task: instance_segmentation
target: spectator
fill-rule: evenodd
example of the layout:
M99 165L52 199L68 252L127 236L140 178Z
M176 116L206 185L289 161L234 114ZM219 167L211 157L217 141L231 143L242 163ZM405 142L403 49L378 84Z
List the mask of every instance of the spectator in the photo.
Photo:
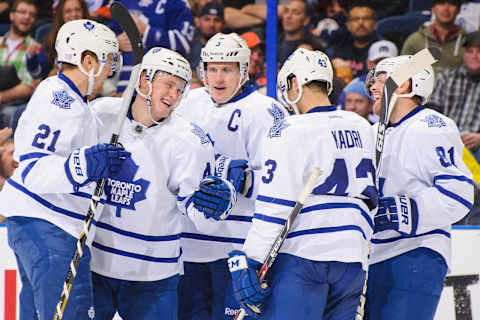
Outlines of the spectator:
M193 16L191 11L186 1L173 0L151 1L121 0L120 2L130 11L142 37L145 49L148 50L155 46L159 46L177 51L185 56L189 54L194 31ZM119 80L117 86L117 93L122 93L127 86L131 71L133 54L131 45L126 34L114 20L111 26L112 30L116 33L123 56L123 66L119 76Z
M14 65L18 77L22 82L8 89L0 91L0 100L2 119L2 127L7 126L13 113L18 106L28 100L38 82L32 79L26 68L26 49L36 42L29 34L36 19L37 9L34 0L14 0L10 14L11 26L8 32L4 36L0 37L0 66Z
M9 16L9 11L11 3L11 1L0 1L0 23L2 24L6 24L10 23Z
M366 119L371 123L373 123L375 118L372 116L373 108L373 101L367 93L365 89L364 83L361 81L355 81L346 86L343 92L345 93L345 110L354 112Z
M27 67L29 72L34 79L43 79L49 75L53 75L57 73L57 68L55 65L56 54L55 49L55 42L58 31L62 25L66 22L79 19L89 19L88 6L84 0L60 0L56 9L56 12L51 30L44 40L41 47L36 43L28 48L27 53Z
M249 67L249 79L246 83L246 85L252 84L256 90L257 89L262 88L266 86L265 67L265 44L259 37L255 32L251 31L241 34L242 37L246 42L251 51Z
M386 40L379 40L371 44L368 51L368 55L366 61L367 67L369 71L374 69L377 64L382 60L386 58L394 57L398 55L398 50L396 46L393 42ZM358 81L360 81L363 87L368 73L364 73L350 82L351 83ZM342 92L338 100L338 105L345 109L345 92ZM370 114L370 122L374 122L378 121L378 117L374 114Z
M191 89L203 86L197 72L195 71L199 64L200 60L200 55L201 49L212 36L222 31L225 25L224 14L224 9L222 5L215 2L209 2L204 5L199 12L199 16L195 18L196 29L194 34L190 53L187 57L190 63L192 70L192 74Z
M347 28L351 36L337 46L336 46L332 62L338 76L343 79L348 83L353 78L368 72L366 60L369 47L372 42L376 41L376 34L375 30L376 24L375 10L368 1L356 3L350 7L348 13Z
M0 129L0 190L1 190L6 180L12 175L14 170L18 167L18 162L13 159L13 154L14 148L13 141L10 137L13 132L11 128L6 128ZM1 215L0 217L0 224L1 222Z
M306 28L310 21L308 14L309 7L306 0L291 0L284 10L281 20L283 30L283 34L280 36L278 46L278 52L277 61L278 65L282 65L289 55L296 50L301 39L307 35Z
M445 69L459 67L462 63L462 56L463 50L462 46L465 40L466 32L460 26L455 24L455 20L460 10L461 0L433 0L432 12L435 16L433 23L429 25L424 25L406 39L401 51L401 55L412 55L426 47L439 47L442 53L440 59L433 66L435 72L437 73Z
M447 69L438 73L433 92L428 102L429 106L441 112L455 121L461 133L462 140L466 147L471 150L477 160L480 161L480 65L480 32L469 33L464 44L463 63L460 67L453 69Z

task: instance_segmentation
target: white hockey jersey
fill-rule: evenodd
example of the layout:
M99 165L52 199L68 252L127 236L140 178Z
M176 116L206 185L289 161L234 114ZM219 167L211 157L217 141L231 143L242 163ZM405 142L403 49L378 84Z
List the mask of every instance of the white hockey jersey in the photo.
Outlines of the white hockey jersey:
M473 200L473 183L471 179L472 175L463 162L462 157L464 147L458 130L454 122L447 117L435 111L418 106L398 123L387 128L379 175L379 191L381 196L393 196L399 194L404 194L416 201L418 208L418 226L416 232L413 236L406 236L392 230L388 230L374 234L372 241L371 263L376 263L401 254L419 247L429 248L441 254L449 267L451 258L451 225L465 216L472 206Z
M15 147L14 158L19 161L19 165L0 193L1 213L6 216L24 216L44 219L56 225L78 239L82 229L82 224L89 206L90 198L96 183L91 183L76 192L65 171L65 162L72 151L77 148L98 144L97 129L97 120L78 90L74 84L62 74L58 76L50 77L40 83L30 100L25 111L20 118L15 134ZM102 209L103 204L99 203L97 213ZM95 229L92 225L91 236Z
M193 207L191 196L198 187L204 173L214 167L214 154L211 142L202 130L197 126L173 114L162 123L148 128L133 120L131 116L125 119L120 135L119 142L133 155L122 164L121 172L107 180L105 189L106 197L106 204L97 224L96 236L93 243L91 268L95 272L112 278L135 281L156 281L181 273L181 265L179 261L182 252L180 248L180 235L183 230L184 216L188 208L188 218L202 220L202 226L214 225L219 222L212 219L207 219ZM94 101L93 107L102 123L102 132L110 132L122 103L122 98L102 98Z
M217 107L204 87L192 90L176 111L184 117L196 122L207 131L213 141L215 152L226 156L232 159L243 159L248 160L250 168L254 170L254 183L258 185L258 175L262 167L261 143L274 123L279 121L287 116L286 111L273 99L254 91L252 87L244 87L243 92L228 103ZM249 199L239 194L237 203L228 218L217 225L215 230L208 233L198 231L191 223L187 221L187 228L182 237L182 241L185 252L185 261L194 262L209 262L228 257L230 251L241 248L250 226L253 213L256 190Z
M314 167L319 167L321 173L312 192L305 201L304 206L294 222L287 238L279 252L317 261L361 262L365 269L368 252L368 243L373 232L373 211L376 207L378 195L375 185L375 172L373 156L374 144L374 134L369 123L355 113L337 110L335 106L317 107L302 115L296 115L274 125L264 144L263 162L265 166L261 178L252 226L245 241L244 250L248 257L263 263L270 249L294 206Z

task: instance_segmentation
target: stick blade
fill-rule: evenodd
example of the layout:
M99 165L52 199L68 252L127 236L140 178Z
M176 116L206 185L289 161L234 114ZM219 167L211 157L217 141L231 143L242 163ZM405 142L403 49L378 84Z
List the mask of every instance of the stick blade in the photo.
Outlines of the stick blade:
M433 48L426 48L421 50L412 56L410 60L399 66L392 72L391 77L395 83L399 86L416 74L422 70L436 62L440 56L441 53L439 48L431 47Z
M141 35L140 34L133 19L127 9L119 2L112 2L110 9L112 18L116 20L126 33L130 41L132 46L133 60L133 66L141 63L143 57L144 51Z

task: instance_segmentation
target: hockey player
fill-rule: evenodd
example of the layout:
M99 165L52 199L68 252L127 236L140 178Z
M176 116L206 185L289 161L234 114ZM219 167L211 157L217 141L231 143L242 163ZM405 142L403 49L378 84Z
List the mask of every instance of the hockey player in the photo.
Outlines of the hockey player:
M59 31L56 42L57 57L61 64L60 73L41 82L28 104L15 132L15 159L20 163L0 194L2 213L8 217L7 223L9 244L15 253L22 284L20 296L20 319L51 319L65 280L76 245L95 185L96 180L108 177L118 170L123 160L130 156L123 148L98 143L98 128L96 118L87 104L86 95L101 92L104 80L118 68L118 43L114 34L108 27L90 20L76 20L64 24ZM93 299L90 266L90 249L85 247L64 314L63 319L88 319L92 314Z
M332 90L333 70L328 58L323 52L298 49L287 59L280 71L277 83L285 100L297 114L273 125L264 143L263 161L265 165L259 188L252 225L242 251L232 251L228 261L237 298L248 313L258 312L263 303L262 319L354 319L364 282L369 240L373 232L372 211L376 206L377 198L373 155L374 135L369 123L355 113L339 110L330 103L328 96ZM257 273L295 204L299 193L305 184L314 167L320 168L321 174L312 192L305 203L267 276L269 287L260 285Z
M366 320L389 319L433 319L442 290L445 277L451 261L451 225L466 215L473 203L473 185L471 174L462 161L463 146L458 129L452 120L437 112L426 108L422 105L428 98L432 91L434 83L433 69L429 66L415 74L395 91L398 98L394 106L387 129L379 170L379 208L374 220L376 234L373 238L367 289ZM386 77L395 69L407 61L410 56L401 56L383 60L375 68L373 81L368 81L371 85L370 90L375 99L375 112L379 114L381 97Z
M142 60L142 71L137 88L137 96L120 133L120 143L132 153L132 157L122 164L121 172L110 177L106 183L106 206L99 221L92 251L92 263L96 319L111 319L117 310L123 319L177 319L178 303L177 289L181 267L180 235L183 230L183 212L199 229L208 228L227 216L236 198L235 188L229 182L213 177L208 177L200 183L204 175L214 169L215 159L212 143L200 127L183 119L172 112L188 89L191 78L191 71L188 61L178 53L164 48L156 47L149 50ZM110 131L111 120L122 103L122 98L101 98L93 104L100 119L105 125L103 132ZM203 207L203 200L216 203L211 208ZM195 192L199 185L201 191Z
M194 30L193 16L187 0L160 0L156 1L150 0L119 0L128 9L132 16L142 37L145 49L149 49L156 46L160 46L174 50L184 55L190 53L190 44L193 38ZM127 85L131 70L132 62L131 45L125 32L123 32L118 24L114 23L110 26L114 32L118 34L118 38L123 56L123 67L120 74L117 89L119 93L123 92Z
M250 50L244 40L235 33L227 34L218 33L209 40L201 52L201 76L205 86L191 91L179 107L179 111L184 117L197 121L209 134L213 141L215 152L222 155L216 161L217 174L224 174L228 172L228 177L241 192L238 196L238 202L227 219L216 225L216 229L207 234L197 229L187 221L187 230L182 237L185 273L180 282L180 319L232 319L239 308L234 298L226 260L230 251L241 248L251 223L256 193L250 182L258 183L262 163L260 143L274 123L279 123L287 114L275 100L254 91L253 87L244 85L248 78ZM228 159L243 159L248 161L249 170L253 170L253 179L243 179L246 161Z

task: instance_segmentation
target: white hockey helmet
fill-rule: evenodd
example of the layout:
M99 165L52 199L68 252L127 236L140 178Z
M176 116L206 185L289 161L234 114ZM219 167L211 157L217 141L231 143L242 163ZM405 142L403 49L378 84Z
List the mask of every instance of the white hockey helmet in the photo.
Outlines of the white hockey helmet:
M57 60L60 62L66 62L81 67L81 61L82 53L87 50L95 53L100 63L105 63L107 59L107 55L111 53L114 57L112 68L119 69L120 66L114 63L119 61L119 45L115 35L108 27L100 23L91 20L81 19L65 23L59 30L55 44L55 48L57 52Z
M317 81L326 82L327 86L327 96L333 91L333 68L327 55L320 51L313 51L302 48L298 48L290 55L284 63L278 74L277 81L277 87L281 94L281 98L290 106L294 108L295 114L299 113L296 103L301 99L303 92L303 86L313 81ZM292 102L289 98L287 92L289 88L289 80L295 75L299 86L299 94Z
M426 102L433 90L435 78L433 69L431 65L419 71L411 77L412 82L411 87L412 87L411 92L407 94L397 95L399 97L408 97L419 96L422 100L422 104ZM412 58L411 54L399 56L385 59L379 62L375 68L373 73L374 79L381 73L386 73L387 78L396 68L398 68ZM371 86L371 80L366 81L366 86Z
M236 33L222 34L224 33L218 33L211 37L201 50L201 62L202 68L200 68L200 75L204 85L208 91L208 86L206 80L206 70L208 62L237 62L240 72L240 79L237 88L234 92L234 95L249 78L249 74L248 74L251 50L249 49L245 40ZM231 97L227 101L223 101L220 103L224 103L231 99Z
M111 68L113 72L121 70L122 63L121 56L119 52L119 45L115 35L108 27L100 23L91 20L82 19L67 22L60 28L56 38L55 47L57 54L57 61L72 64L77 66L81 72L88 76L88 82L87 95L93 92L94 78L98 76L102 71L107 60L107 55L112 54ZM95 75L92 68L89 73L84 69L81 63L82 55L85 51L90 51L95 54L100 64L100 68Z
M151 83L158 72L164 72L176 76L185 81L185 85L182 89L182 94L179 98L175 106L183 99L187 93L189 88L192 75L192 73L189 62L180 54L172 50L160 47L153 47L145 54L142 60L141 69L142 72L146 71L146 77L148 88L148 94L143 94L140 90L138 81L136 88L138 94L146 99L150 115L154 123L159 123L152 118L150 110L151 106L151 99L152 87Z

